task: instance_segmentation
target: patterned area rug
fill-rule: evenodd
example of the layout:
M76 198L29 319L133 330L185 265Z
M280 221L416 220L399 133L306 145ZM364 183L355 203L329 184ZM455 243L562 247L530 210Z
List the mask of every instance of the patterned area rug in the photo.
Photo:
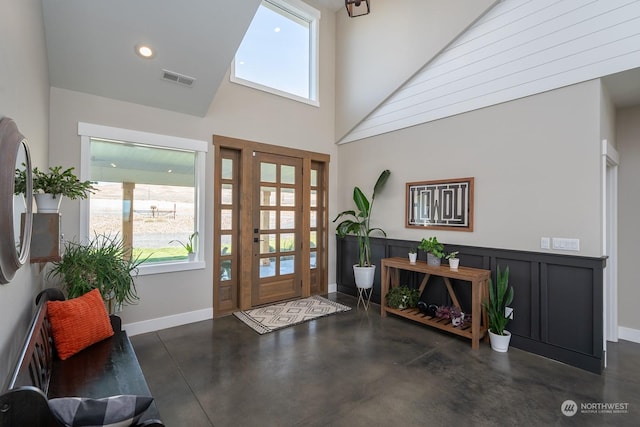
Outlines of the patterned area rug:
M312 297L285 302L245 311L235 312L233 315L260 334L266 334L284 328L337 313L351 310L350 307L334 302L320 296L312 296Z

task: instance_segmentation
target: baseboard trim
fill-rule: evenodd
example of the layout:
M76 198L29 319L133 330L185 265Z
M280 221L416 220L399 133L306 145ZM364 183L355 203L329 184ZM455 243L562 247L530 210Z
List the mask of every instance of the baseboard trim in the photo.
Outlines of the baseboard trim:
M333 283L328 285L328 293L333 293L337 292L337 283Z
M178 326L205 320L213 319L213 311L212 307L207 309L197 310L163 317L125 324L124 323L123 328L129 336L133 336L141 334Z
M637 343L640 343L640 330L619 326L618 329L618 338L621 339Z

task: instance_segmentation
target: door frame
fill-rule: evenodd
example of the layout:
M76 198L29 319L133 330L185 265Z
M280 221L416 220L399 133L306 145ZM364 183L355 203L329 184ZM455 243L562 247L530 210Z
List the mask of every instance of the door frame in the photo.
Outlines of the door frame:
M314 163L323 165L322 182L323 194L317 196L322 198L324 214L321 219L323 232L319 239L318 246L322 245L321 258L324 262L316 267L318 281L321 285L315 294L327 294L328 284L328 238L329 222L328 213L329 187L328 182L330 155L326 154L268 144L213 134L214 156L214 219L213 246L214 250L213 269L213 298L214 318L226 315L238 310L252 309L251 300L253 269L253 213L251 209L255 179L253 167L254 153L258 151L302 159L303 174L302 195L303 212L302 219L302 233L310 231L310 216L304 214L310 205L310 181L307 177ZM238 255L237 284L237 299L232 306L220 307L218 292L220 277L216 272L221 270L216 256L219 245L217 241L220 221L220 211L217 190L219 183L220 152L222 148L237 151L239 161L239 213L238 218L239 246L236 250ZM309 266L310 251L308 247L302 247L300 257L304 260L301 269L302 297L311 296L311 270Z

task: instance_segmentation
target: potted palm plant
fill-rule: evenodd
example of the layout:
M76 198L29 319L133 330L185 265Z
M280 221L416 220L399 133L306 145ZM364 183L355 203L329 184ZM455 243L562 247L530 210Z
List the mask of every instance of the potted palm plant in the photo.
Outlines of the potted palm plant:
M50 167L47 172L41 171L35 166L32 171L33 181L33 189L39 213L57 213L63 196L72 200L79 199L85 199L96 190L91 181L80 181L77 176L73 173L74 167L63 170L61 165L54 167ZM23 167L22 169L16 169L15 184L15 193L18 194L26 192L26 173Z
M386 237L386 233L380 228L372 228L370 223L375 196L380 192L386 183L390 175L390 170L384 170L378 178L374 186L370 201L364 194L360 188L356 186L353 191L353 200L358 211L348 210L339 213L333 222L343 219L336 227L337 234L341 237L351 234L357 236L359 251L359 258L358 263L354 265L354 276L357 287L367 289L373 286L375 271L375 267L371 262L371 254L370 237L372 233L377 232Z
M513 301L514 293L513 287L508 285L509 275L509 266L502 273L499 266L497 268L497 279L495 283L489 278L489 300L482 301L488 316L488 324L491 346L494 351L503 352L508 351L511 333L505 329L509 321L512 317L512 311L507 314L507 306Z
M69 298L75 298L97 288L102 296L109 313L115 313L124 304L134 304L138 299L134 279L137 274L139 265L147 259L132 255L118 235L113 236L97 234L86 244L67 242L61 260L53 263L53 268L47 273L47 278L59 278Z

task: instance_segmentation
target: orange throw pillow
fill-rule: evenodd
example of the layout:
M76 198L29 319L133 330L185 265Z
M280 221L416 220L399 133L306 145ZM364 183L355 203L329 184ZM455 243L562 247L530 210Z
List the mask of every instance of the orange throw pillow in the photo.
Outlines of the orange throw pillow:
M64 360L95 343L112 336L114 333L110 320L100 293L97 288L79 297L65 301L47 301L48 313L55 345L59 358Z

